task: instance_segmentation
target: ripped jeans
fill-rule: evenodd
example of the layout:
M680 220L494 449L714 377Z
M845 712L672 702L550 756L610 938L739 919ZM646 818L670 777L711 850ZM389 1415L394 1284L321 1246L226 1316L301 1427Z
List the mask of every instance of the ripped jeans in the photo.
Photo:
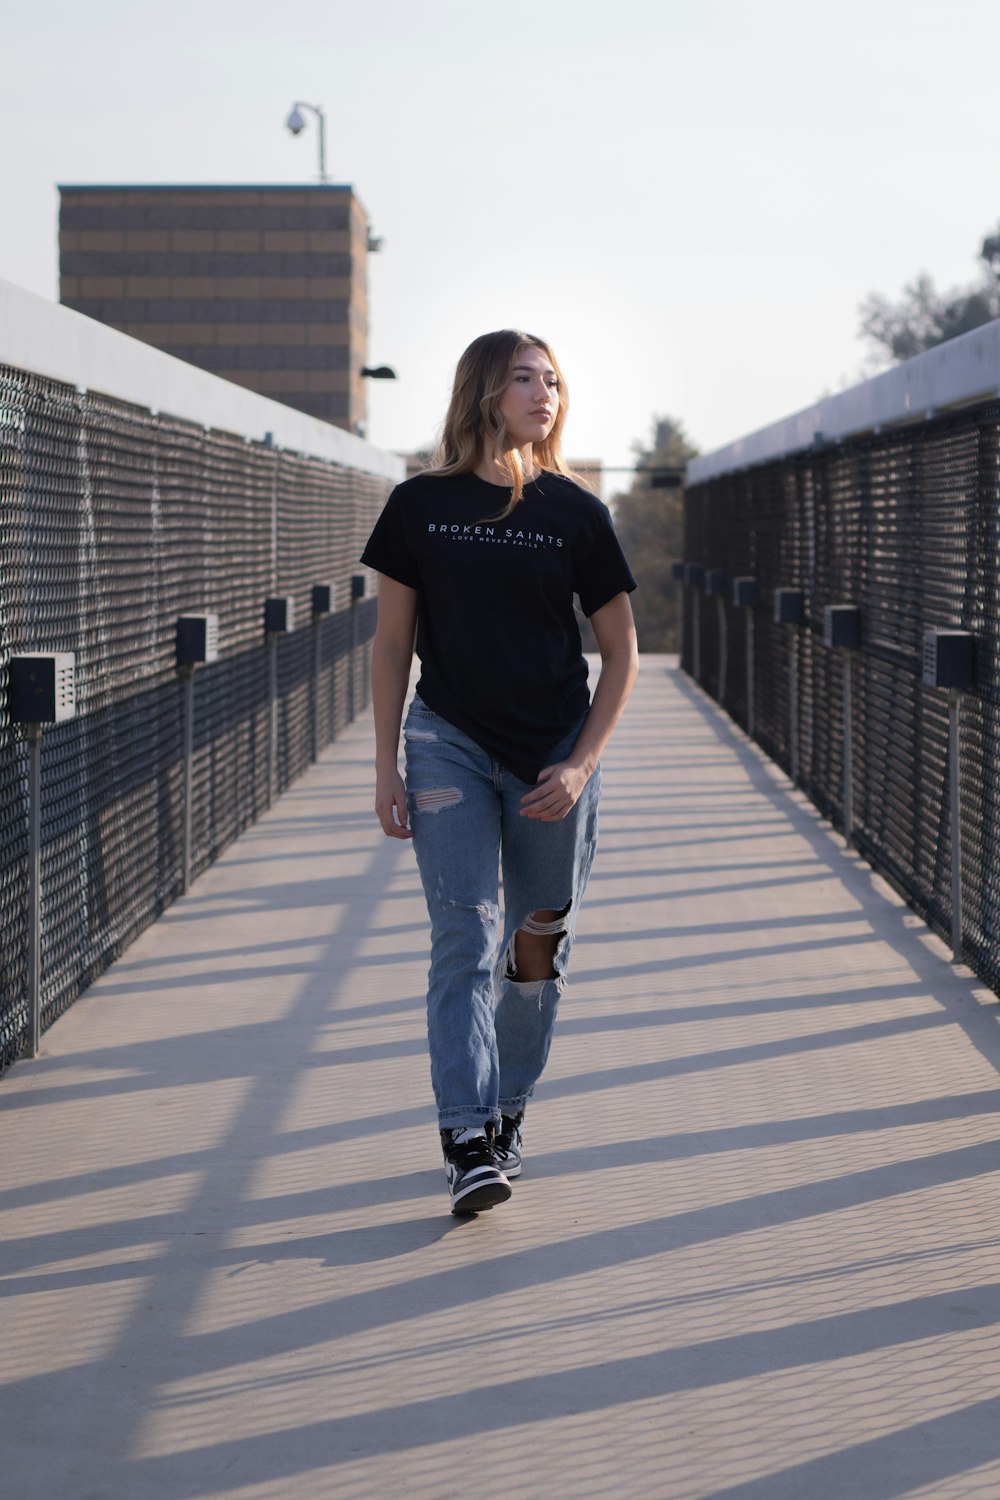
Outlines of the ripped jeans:
M427 1004L431 1075L441 1130L475 1126L522 1110L547 1060L559 997L565 983L577 914L595 854L601 775L599 766L567 818L549 823L520 816L521 798L531 789L462 732L414 698L404 725L407 798L415 852L431 921L431 952ZM559 935L550 979L518 981L514 964L517 931ZM578 736L579 725L549 756L550 765L566 758ZM504 903L503 933L500 942L499 872L502 866ZM533 921L535 912L555 913L554 920Z

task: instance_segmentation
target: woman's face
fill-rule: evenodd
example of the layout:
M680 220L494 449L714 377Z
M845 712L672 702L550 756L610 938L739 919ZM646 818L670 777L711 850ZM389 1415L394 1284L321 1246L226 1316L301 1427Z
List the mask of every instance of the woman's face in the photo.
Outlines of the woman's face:
M499 408L505 420L508 440L518 447L542 441L551 433L559 408L558 377L547 357L540 349L530 346L520 350L515 357L508 383L499 401Z

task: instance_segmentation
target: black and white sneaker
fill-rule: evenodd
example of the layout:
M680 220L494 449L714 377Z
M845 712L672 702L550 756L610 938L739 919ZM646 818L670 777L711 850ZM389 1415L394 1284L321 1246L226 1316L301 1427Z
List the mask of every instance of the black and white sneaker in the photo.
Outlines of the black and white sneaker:
M493 1138L493 1150L498 1166L508 1179L515 1179L521 1174L523 1145L522 1132L524 1115L522 1110L515 1116L502 1115L500 1125Z
M440 1132L453 1213L457 1215L472 1214L489 1209L511 1197L511 1189L507 1178L498 1166L490 1143L483 1128L462 1128Z

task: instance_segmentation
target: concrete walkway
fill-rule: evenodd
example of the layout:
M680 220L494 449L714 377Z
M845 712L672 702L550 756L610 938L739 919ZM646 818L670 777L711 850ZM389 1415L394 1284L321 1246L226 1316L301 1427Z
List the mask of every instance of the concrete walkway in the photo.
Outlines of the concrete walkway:
M390 1500L647 1497L665 1500L884 1500L900 1496L995 1500L1000 1493L1000 1032L996 999L951 968L942 949L709 702L660 658L645 658L640 687L607 760L602 842L550 1068L529 1116L527 1167L511 1203L469 1222L448 1215L422 1036L426 925L411 849L382 839L371 813L369 725L358 724L47 1034L41 1059L19 1063L0 1085L3 1322L0 1486L9 1500Z

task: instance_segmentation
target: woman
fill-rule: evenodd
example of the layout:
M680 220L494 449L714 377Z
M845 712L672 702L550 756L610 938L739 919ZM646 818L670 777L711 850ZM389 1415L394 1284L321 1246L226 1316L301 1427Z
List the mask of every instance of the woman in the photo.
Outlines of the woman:
M376 738L376 811L386 836L413 840L431 923L428 1028L431 1070L453 1212L461 1215L489 1208L511 1196L509 1180L520 1174L524 1106L546 1061L579 907L595 850L601 752L626 703L638 666L629 595L635 585L603 504L571 479L559 445L568 407L565 385L549 345L534 336L505 329L475 339L459 361L436 466L398 486L390 496L361 560L382 574L371 672ZM592 705L573 601L575 592L592 623L603 664ZM398 743L415 636L422 672L405 721L406 783L397 770ZM503 874L504 918L500 932L498 867Z

